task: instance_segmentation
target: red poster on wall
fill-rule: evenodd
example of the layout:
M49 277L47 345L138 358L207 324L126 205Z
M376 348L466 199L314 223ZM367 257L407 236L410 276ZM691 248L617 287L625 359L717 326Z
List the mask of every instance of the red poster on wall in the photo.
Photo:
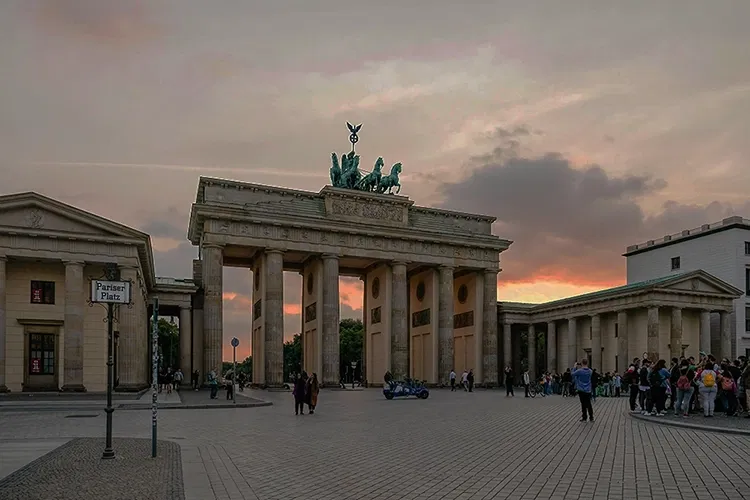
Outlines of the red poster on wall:
M41 360L38 358L33 358L31 361L31 373L32 373L36 374L41 373Z

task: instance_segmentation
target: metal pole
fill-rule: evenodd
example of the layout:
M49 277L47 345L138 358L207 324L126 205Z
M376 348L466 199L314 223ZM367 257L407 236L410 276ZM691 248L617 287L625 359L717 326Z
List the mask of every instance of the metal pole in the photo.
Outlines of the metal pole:
M231 383L232 383L232 397L233 403L236 403L235 396L235 383L237 379L236 353L236 347L233 347L233 371Z
M106 415L106 440L105 449L101 459L111 459L115 458L115 453L112 446L112 415L114 411L112 404L112 397L114 377L114 364L113 355L114 357L113 311L114 305L108 302L107 307L108 341L107 380L107 405L105 409Z
M152 328L152 458L157 457L157 415L158 407L157 403L158 399L158 364L159 360L158 345L158 313L159 305L158 298L155 298L153 307Z

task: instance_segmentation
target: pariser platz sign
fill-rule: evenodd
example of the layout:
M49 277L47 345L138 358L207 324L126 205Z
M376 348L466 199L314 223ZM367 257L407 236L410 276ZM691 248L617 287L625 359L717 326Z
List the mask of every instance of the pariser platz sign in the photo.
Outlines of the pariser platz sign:
M92 280L91 285L91 302L96 303L125 304L129 304L131 300L131 283L128 281L118 281Z

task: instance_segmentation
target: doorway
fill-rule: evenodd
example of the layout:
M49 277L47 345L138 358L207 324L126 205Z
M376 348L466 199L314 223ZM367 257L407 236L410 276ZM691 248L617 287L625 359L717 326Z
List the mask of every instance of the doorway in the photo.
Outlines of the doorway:
M55 391L59 390L58 379L57 353L58 349L57 341L58 337L56 333L40 331L32 331L27 334L26 351L27 351L25 371L24 391Z

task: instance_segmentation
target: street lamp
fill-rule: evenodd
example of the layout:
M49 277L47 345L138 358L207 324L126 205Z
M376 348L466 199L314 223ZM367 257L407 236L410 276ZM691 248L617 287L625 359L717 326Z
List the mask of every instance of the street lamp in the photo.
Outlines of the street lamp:
M357 364L356 360L351 362L352 376L352 387L354 390L355 386L355 371Z

